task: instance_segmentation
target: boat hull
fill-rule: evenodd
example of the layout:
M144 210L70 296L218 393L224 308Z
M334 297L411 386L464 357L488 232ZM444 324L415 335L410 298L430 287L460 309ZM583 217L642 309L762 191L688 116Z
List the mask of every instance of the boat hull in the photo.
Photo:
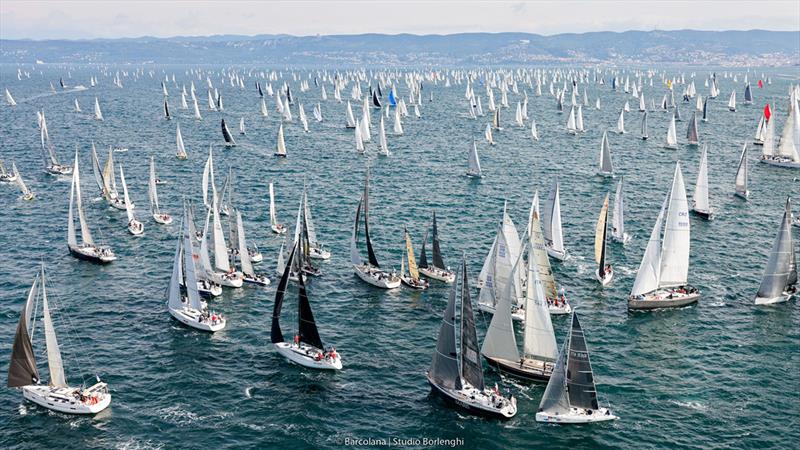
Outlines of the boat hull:
M512 417L517 413L515 400L509 405L504 408L494 408L487 405L482 405L468 401L467 397L449 389L439 386L431 379L429 375L426 376L431 387L432 392L450 404L458 407L472 414L491 418L504 419L508 419Z
M800 168L800 162L767 158L760 158L760 162L770 165L779 167L790 168Z
M418 269L421 274L429 278L445 282L446 283L453 283L455 280L455 274L449 271L434 267L419 267Z
M520 322L524 322L525 318L524 310L520 308L515 308L517 309L512 309L512 320ZM493 315L497 309L494 306L481 303L478 303L478 308L479 310Z
M170 215L162 213L158 214L153 214L153 218L155 222L164 225L168 225L172 223L173 223L173 219Z
M303 344L298 347L286 342L275 343L276 351L289 361L307 368L322 370L341 370L343 366L341 359L338 355L334 360L323 358L318 360L307 352L314 354L317 352L322 352L322 350Z
M700 293L684 294L674 295L670 299L668 291L655 291L645 295L643 299L628 298L628 310L648 310L672 308L678 308L697 303L700 297Z
M546 246L546 250L548 255L551 257L560 261L563 261L567 259L567 254L566 250L562 251L559 251L549 246Z
M219 331L225 328L226 324L226 320L224 319L214 321L208 320L201 320L201 313L194 309L186 307L178 309L169 308L169 311L172 317L181 323L189 327L197 329L202 331L213 332Z
M600 284L605 287L606 286L611 283L612 279L613 279L614 273L613 269L606 271L604 275L599 274L599 270L595 272L595 277Z
M70 254L78 259L103 264L109 263L117 259L115 255L102 255L98 254L95 247L74 247L68 245L68 247Z
M22 387L23 394L24 398L45 408L55 411L70 414L82 415L95 414L105 409L110 405L111 399L111 394L106 392L98 396L96 402L86 401L82 401L74 396L81 391L76 388L57 388L44 385L31 385Z
M782 295L775 297L771 298L761 297L755 297L755 305L768 305L782 303L789 301L793 296L794 294L787 292L783 292Z
M618 417L610 413L610 411L606 408L601 408L590 414L578 412L576 408L571 408L574 410L569 413L560 415L553 415L543 412L536 412L535 420L539 422L561 424L581 424L599 422L609 421L618 419Z
M705 211L696 209L692 209L692 213L706 220L712 220L713 218L713 213L710 211Z
M489 365L503 372L522 379L536 381L547 382L551 377L554 364L541 361L526 359L522 366L517 362L500 359L489 358L483 355Z
M404 274L401 278L402 283L408 287L417 290L424 290L428 288L430 284L426 281L421 279L414 279Z
M401 283L400 277L388 273L379 269L375 269L364 265L353 265L355 274L361 279L367 283L376 287L386 289L393 289L399 287Z

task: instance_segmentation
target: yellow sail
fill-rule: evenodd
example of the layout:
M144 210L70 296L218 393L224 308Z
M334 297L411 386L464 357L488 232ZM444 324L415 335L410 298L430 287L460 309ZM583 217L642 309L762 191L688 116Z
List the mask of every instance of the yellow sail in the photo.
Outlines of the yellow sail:
M409 271L410 276L415 280L419 280L419 274L417 264L415 259L411 241L409 233L406 230L405 235L405 240Z
M672 90L672 82L671 80L667 80L667 85L668 89Z
M597 221L595 239L595 259L596 263L600 264L605 244L605 234L609 196L607 193Z

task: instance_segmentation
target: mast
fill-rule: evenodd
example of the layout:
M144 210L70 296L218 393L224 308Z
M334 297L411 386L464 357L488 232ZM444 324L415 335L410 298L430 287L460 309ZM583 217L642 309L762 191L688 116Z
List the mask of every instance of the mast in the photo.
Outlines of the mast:
M449 389L459 390L462 388L456 342L455 315L456 288L458 283L453 283L451 287L446 308L444 312L437 340L437 344L428 374L432 382L437 386Z
M44 267L41 268L41 290L43 310L43 322L47 352L48 364L50 375L50 379L49 386L54 387L64 388L68 386L66 381L62 359L53 323L51 317L46 292L46 283Z
M473 310L469 292L469 284L465 257L462 262L461 305L461 351L459 355L461 364L461 373L464 380L474 387L481 391L485 388L483 375L483 371L479 355L478 343L474 320Z
M365 187L363 196L364 218L365 237L368 253L369 264L377 268L380 267L372 246L369 233L369 169L366 170Z

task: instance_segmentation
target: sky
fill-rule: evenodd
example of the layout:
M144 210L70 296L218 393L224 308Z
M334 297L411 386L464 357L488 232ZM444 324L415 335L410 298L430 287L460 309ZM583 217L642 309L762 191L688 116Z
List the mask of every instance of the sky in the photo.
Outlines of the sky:
M154 36L158 37L233 34L247 35L272 34L310 35L376 33L449 34L463 32L531 32L545 35L602 31L694 29L703 30L741 30L756 29L800 31L800 2L793 0L740 1L736 0L543 1L407 0L340 1L272 0L252 1L168 0L106 0L84 1L56 0L0 0L0 39L80 39Z

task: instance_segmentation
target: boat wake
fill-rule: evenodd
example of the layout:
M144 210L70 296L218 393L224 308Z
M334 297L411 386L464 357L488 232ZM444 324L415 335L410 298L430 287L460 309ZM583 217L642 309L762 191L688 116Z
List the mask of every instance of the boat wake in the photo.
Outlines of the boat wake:
M674 400L670 401L670 402L681 407L694 410L703 412L708 411L709 407L705 404L700 402L694 401L683 402Z

